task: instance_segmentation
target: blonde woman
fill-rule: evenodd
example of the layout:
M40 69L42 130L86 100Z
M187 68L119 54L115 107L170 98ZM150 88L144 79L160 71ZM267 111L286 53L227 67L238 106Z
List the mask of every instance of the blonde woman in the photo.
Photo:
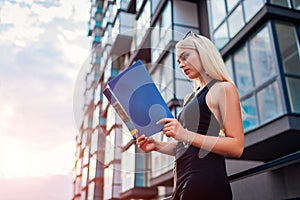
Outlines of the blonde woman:
M189 32L183 40L179 41L176 45L176 55L179 66L190 80L194 80L195 92L186 98L182 111L177 119L165 118L158 121L158 123L164 123L163 132L166 136L174 138L177 142L165 142L157 141L144 135L138 136L137 141L137 146L146 152L157 151L166 154L175 156L175 170L174 191L171 199L181 200L202 199L208 200L219 199L232 199L232 194L230 185L227 176L224 156L233 157L240 157L244 148L244 134L243 130L240 103L236 87L228 75L222 58L215 46L210 40L203 36Z

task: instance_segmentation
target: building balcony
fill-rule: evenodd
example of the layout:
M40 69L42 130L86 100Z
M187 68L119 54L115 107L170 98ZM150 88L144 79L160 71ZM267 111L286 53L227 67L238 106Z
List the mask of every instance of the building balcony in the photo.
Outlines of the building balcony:
M94 41L92 42L96 43L100 43L101 41L101 36L95 35L94 36Z
M246 133L245 138L245 148L241 159L249 160L270 161L278 158L292 153L300 150L300 125L299 123L300 119L300 115L284 115L256 129Z
M139 33L135 33L134 39L133 42L134 43L132 48L131 51L132 53L129 59L129 60L128 64L130 65L135 61L139 59L143 60L146 63L151 61L151 29L146 29L146 32L144 36L142 41L140 42L139 46L136 46L137 42L137 37L141 37L136 35L141 34Z
M107 5L107 6L103 14L104 15L103 20L103 27L106 27L108 23L109 24L112 24L116 16L118 10L117 5L112 2L109 2Z
M136 12L136 0L128 0L128 5L126 10L127 12L135 14Z
M158 176L151 178L150 183L151 186L154 187L163 186L167 186L171 187L173 186L173 182L174 174L172 169L164 173L159 175L160 176Z
M95 27L102 27L102 21L97 21L96 19Z
M128 5L129 7L130 0L116 0L116 2L117 8L122 10L127 11Z
M147 187L136 187L134 188L133 188L121 193L120 195L120 199L122 200L123 199L152 199L156 198L158 194L158 190L157 188Z
M114 42L112 46L111 53L111 54L116 55L122 55L128 53L130 50L133 34L133 27L134 17L136 17L132 14L122 10L118 10L118 12L116 16L112 30L112 38Z
M103 51L104 53L105 49L107 49L107 46L111 46L113 42L111 35L112 35L112 24L107 24L106 28L104 29L104 33L102 39L102 47L104 51Z

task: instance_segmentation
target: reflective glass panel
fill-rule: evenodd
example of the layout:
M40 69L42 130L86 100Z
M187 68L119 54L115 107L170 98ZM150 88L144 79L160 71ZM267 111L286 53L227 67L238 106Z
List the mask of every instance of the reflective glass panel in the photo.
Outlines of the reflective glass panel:
M292 112L299 113L300 113L300 95L299 91L300 79L293 78L287 77L286 78L286 79L288 91L289 98Z
M257 96L259 107L261 123L269 121L275 118L283 113L281 98L281 97L277 82L274 82L274 83L265 88L258 92Z
M258 85L267 80L276 74L274 60L275 62L274 54L273 56L271 45L269 33L267 27L265 27L257 34L250 40L250 52L252 64L252 66L254 74L255 84Z
M241 5L237 7L229 17L228 20L229 27L230 37L234 37L240 30L243 26L244 25L244 21L243 16L242 9Z
M276 27L280 49L282 64L285 72L293 74L300 75L300 61L299 54L300 56L299 46L299 42L297 38L296 31L294 25L277 21L276 23Z
M158 4L159 6L160 0L151 0L151 9L152 15L157 9Z
M233 56L235 69L236 77L236 81L239 93L241 95L245 94L245 92L252 88L253 88L253 83L251 75L249 60L248 53L246 46L244 46L236 52Z
M246 21L247 22L255 15L264 4L263 0L244 0L243 5L244 3L244 9L245 13Z
M212 17L212 21L213 29L215 29L225 17L226 16L225 1L223 0L211 0L210 3L210 8Z
M163 12L162 26L166 28L167 30L167 28L171 28L172 24L172 21L170 20L172 17L171 4L169 0Z
M239 0L227 0L227 6L229 12L235 5L236 5Z
M179 99L184 99L185 96L190 93L194 91L193 87L193 83L187 80L178 80L177 78L176 83L176 97Z
M90 150L91 154L95 153L97 151L98 147L98 131L96 128L93 133L92 131L91 138L91 146Z
M243 126L245 130L248 130L257 126L258 125L258 121L257 110L254 96L250 96L252 97L246 99L242 101L241 102L242 108L243 114L242 112L243 118Z
M96 174L96 161L97 161L96 157L92 157L90 158L89 169L89 180L93 180L95 178Z
M293 8L300 10L300 0L292 0L293 4Z
M135 145L131 145L127 150L122 153L122 160L121 164L122 170L121 174L122 186L122 190L123 192L128 190L134 187L135 177L134 178L135 172L134 174L135 168Z
M229 75L233 81L234 79L233 74L232 63L231 58L229 58L225 60L225 66Z
M88 189L88 195L87 200L94 200L95 185L95 182L91 182L90 184L89 182Z
M225 21L218 29L214 34L214 42L217 48L220 49L229 41L229 37L228 33L227 24Z
M273 4L285 7L290 7L289 0L270 0L271 4Z
M104 170L104 199L110 199L112 196L112 187L113 189L112 185L113 173L113 169L110 167L109 167Z
M135 186L145 186L145 181L146 162L145 158L146 154L141 152L137 152L135 155L135 161L136 159L135 168L136 171L135 176Z
M151 13L150 9L150 5L149 0L144 7L142 12L136 23L138 31L138 34L136 34L136 44L138 47L141 43L143 39L146 34L147 31L150 26Z

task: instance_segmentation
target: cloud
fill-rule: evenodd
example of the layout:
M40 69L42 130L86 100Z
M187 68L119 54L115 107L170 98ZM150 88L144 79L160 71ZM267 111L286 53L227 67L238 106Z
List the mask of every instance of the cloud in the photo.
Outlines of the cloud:
M68 24L79 25L83 23L87 23L88 18L89 14L89 3L82 1L63 0L54 2L48 1L19 0L17 1L6 1L2 3L0 15L1 24L0 25L0 41L9 41L14 43L20 46L24 46L29 44L33 41L37 41L43 32L48 30L46 29L48 24L57 19L62 19L68 21ZM56 24L57 27L61 24Z
M7 152L7 160L13 165L14 161L9 159L23 155L16 163L24 166L22 171L15 171L20 176L44 176L52 174L67 174L74 163L75 139L77 132L74 122L73 109L73 93L76 77L82 64L89 55L90 43L87 37L87 24L89 12L89 1L79 1L63 0L59 1L31 0L0 1L0 21L0 94L0 134L2 145L1 152ZM0 166L1 176L14 176L6 171L10 167L6 164L6 167Z
M3 178L35 177L45 177L53 175L64 174L70 173L73 166L74 160L74 150L75 146L73 141L68 141L56 146L53 145L52 147L42 151L34 151L24 147L24 142L23 144L19 142L12 137L3 135L0 135L0 156L3 161L1 165L0 172L0 177Z
M39 200L41 199L46 200L63 200L72 198L72 177L70 173L66 175L56 175L48 177L34 178L27 177L25 178L4 178L0 179L1 195L1 199L10 200L18 200L22 199Z

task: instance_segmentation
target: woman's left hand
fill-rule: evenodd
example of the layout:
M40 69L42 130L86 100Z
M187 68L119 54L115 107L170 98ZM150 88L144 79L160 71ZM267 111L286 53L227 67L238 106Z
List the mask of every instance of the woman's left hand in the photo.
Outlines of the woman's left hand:
M187 134L186 131L188 130L185 130L177 119L173 118L161 118L157 123L157 124L161 124L165 123L164 127L163 128L163 132L167 137L171 137L179 141L186 141L187 136L185 135Z

